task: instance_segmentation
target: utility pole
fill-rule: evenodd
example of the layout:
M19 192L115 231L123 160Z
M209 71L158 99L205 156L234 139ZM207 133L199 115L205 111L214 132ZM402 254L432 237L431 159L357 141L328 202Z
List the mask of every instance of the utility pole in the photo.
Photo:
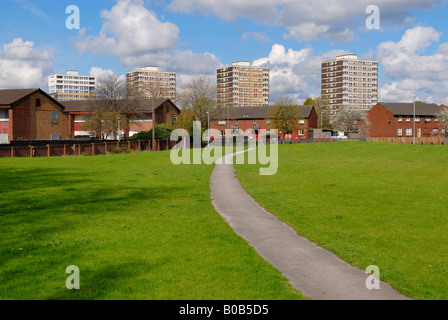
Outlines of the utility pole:
M415 120L416 118L416 110L415 101L416 97L414 95L414 105L413 112L414 110L413 114L414 112L413 116L414 114L413 123L413 143L415 146L416 142L416 134L415 136L416 124Z

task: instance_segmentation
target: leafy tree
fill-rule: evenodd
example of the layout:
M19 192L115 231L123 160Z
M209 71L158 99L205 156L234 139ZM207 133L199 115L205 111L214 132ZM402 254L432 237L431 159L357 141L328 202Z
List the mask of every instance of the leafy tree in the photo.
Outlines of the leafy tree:
M299 126L298 107L297 103L291 98L287 97L280 97L273 106L269 107L267 116L272 122L273 126L286 135L291 134L298 129Z
M314 107L315 103L315 99L314 101L313 99L309 97L305 100L304 105L313 105Z
M120 124L123 128L126 124L126 118L119 117L119 113L111 111L104 111L100 109L95 109L91 115L85 117L85 121L82 125L83 130L88 131L93 131L95 134L95 136L103 140L105 140L109 137L113 136L117 132L118 122L120 118Z
M195 120L196 122L196 117L193 111L189 109L184 109L181 113L177 118L177 120L173 125L175 129L183 129L187 130L191 137L192 135L193 137L193 124Z

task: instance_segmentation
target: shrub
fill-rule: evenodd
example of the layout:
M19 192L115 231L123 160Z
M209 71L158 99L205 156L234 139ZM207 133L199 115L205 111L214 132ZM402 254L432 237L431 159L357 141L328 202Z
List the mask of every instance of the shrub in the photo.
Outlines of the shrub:
M165 124L161 124L156 126L155 131L155 139L158 140L169 140L171 136L171 134L174 130L174 128L168 125ZM152 140L152 130L148 131L145 131L134 134L131 138L130 136L130 140Z

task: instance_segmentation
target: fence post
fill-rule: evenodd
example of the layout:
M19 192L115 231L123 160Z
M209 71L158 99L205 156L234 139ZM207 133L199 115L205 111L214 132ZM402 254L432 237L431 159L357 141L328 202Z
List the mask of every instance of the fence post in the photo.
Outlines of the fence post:
M105 146L105 155L108 155L109 154L108 149L107 142L104 142Z
M51 155L50 149L50 145L46 145L47 147L47 157L50 157Z
M33 146L29 146L30 150L30 158L33 158Z
M95 143L92 143L92 156L95 156Z
M66 144L64 144L64 153L63 155L65 158L66 154Z
M141 149L141 140L138 140L138 152L139 152L143 151Z
M12 145L11 150L11 158L14 158L15 156L14 152L14 148Z

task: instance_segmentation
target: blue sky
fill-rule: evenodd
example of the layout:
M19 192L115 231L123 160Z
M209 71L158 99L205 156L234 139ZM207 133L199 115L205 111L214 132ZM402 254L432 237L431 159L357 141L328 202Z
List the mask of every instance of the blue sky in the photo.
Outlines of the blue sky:
M203 0L89 0L3 0L0 15L0 88L41 87L47 89L46 77L53 73L64 73L69 69L79 70L83 74L100 75L105 72L123 74L138 66L157 65L162 69L178 72L178 87L198 76L214 77L218 66L242 60L268 66L271 70L271 101L282 95L292 96L300 101L320 93L320 62L341 53L355 53L362 57L371 57L380 60L380 99L392 101L408 101L415 95L421 100L448 103L448 33L444 18L448 13L445 0L404 0L388 1L340 0L336 1L274 0L249 1L245 0L211 1ZM373 4L380 8L381 30L369 30L365 29L366 7ZM68 16L65 12L68 5L78 5L81 15L81 30L68 30L65 23Z

